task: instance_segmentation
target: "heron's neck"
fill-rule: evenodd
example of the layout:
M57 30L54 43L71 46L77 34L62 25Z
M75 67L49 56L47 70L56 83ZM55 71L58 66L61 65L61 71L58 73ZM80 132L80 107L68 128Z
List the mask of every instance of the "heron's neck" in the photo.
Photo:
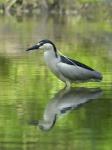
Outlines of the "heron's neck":
M47 50L45 50L44 53L45 53L51 57L56 58L58 58L59 55L57 50L51 49Z

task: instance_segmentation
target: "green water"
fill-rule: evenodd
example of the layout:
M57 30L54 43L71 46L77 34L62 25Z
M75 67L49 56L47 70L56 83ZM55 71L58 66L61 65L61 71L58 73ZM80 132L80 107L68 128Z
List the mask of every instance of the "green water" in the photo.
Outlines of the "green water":
M112 150L112 23L110 19L96 15L91 19L79 16L56 16L46 17L46 16L26 18L4 17L0 17L0 149L9 150L15 149L18 150L23 149L25 150L36 149L42 150L46 149L51 150L71 150L75 149L80 150ZM46 38L51 39L56 44L58 49L64 54L88 65L103 73L103 81L98 83L86 83L74 84L72 89L69 91L63 90L64 84L60 81L49 71L44 62L43 57L43 52L27 52L24 50L41 40ZM46 122L44 117L48 117Z

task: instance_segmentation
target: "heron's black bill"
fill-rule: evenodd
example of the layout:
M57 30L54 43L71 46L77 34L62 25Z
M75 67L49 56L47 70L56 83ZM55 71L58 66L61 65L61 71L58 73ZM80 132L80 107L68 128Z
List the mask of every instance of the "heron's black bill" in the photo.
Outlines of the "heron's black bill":
M27 51L39 49L39 45L35 45L31 47L26 50Z

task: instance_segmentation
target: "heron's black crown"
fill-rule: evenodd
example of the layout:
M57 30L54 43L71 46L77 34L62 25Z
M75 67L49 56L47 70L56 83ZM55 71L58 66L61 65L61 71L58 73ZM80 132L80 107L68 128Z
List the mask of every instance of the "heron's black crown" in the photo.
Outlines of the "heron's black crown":
M41 46L48 43L52 45L53 46L56 57L57 57L57 50L55 45L52 41L45 39L46 40L42 40L38 43L40 43L40 47Z
M44 44L49 43L53 45L55 44L51 41L46 39L43 40L42 40L38 43L40 43Z

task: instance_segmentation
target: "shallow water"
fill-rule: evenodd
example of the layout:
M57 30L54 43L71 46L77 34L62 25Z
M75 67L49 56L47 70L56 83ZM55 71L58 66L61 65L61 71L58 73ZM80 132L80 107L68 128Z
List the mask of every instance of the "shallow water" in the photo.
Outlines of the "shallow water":
M0 148L5 150L20 149L51 149L67 150L71 149L86 150L94 149L95 150L108 150L112 149L112 81L112 33L111 22L104 19L89 19L79 16L62 16L57 18L57 16L46 17L16 18L9 16L11 17L1 17L0 20L0 63ZM55 42L58 48L64 54L88 65L103 73L103 81L98 83L86 83L74 84L72 89L70 90L63 89L64 84L55 77L48 69L44 63L43 58L43 52L26 52L25 49L44 38L48 38Z

